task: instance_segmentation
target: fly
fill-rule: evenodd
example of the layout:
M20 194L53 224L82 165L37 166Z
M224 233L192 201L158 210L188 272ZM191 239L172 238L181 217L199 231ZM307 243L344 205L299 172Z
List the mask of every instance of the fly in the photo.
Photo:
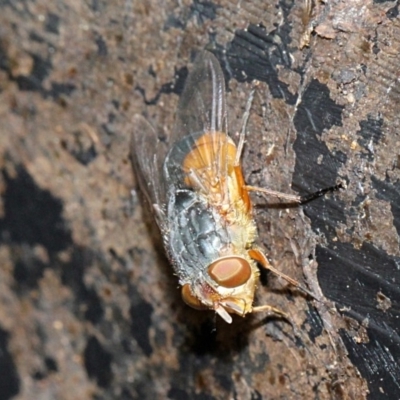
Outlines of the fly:
M156 221L161 231L167 255L179 280L183 301L193 308L213 310L228 323L232 322L231 314L237 314L243 317L250 313L265 311L286 315L281 311L269 305L254 306L253 302L259 275L257 263L314 297L296 281L280 272L271 265L263 251L254 244L257 234L249 192L258 191L299 203L318 197L329 191L336 190L339 186L320 191L308 198L304 198L246 185L241 168L240 159L245 137L245 122L237 146L228 133L224 77L218 61L210 52L203 51L196 58L193 69L188 77L178 106L175 129L167 141L161 141L152 127L142 115L135 115L132 154L140 185L154 211ZM250 106L248 104L244 120L248 118Z

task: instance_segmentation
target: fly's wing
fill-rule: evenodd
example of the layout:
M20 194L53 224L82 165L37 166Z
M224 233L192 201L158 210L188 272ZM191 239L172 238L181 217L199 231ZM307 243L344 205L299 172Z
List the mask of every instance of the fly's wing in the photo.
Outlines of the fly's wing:
M166 184L162 173L164 160L165 160L167 149L165 142L161 141L154 129L143 116L136 114L133 118L133 126L134 128L131 145L131 155L133 164L139 183L141 189L144 193L148 201L153 207L156 213L156 219L159 226L163 229L164 223L164 213L166 205Z
M213 54L207 51L202 51L196 57L193 68L187 79L184 89L179 102L176 118L176 125L170 141L175 142L184 137L191 134L201 132L227 132L227 120L225 98L225 80L219 62Z
M170 139L172 146L165 165L165 172L168 180L174 183L176 187L189 187L207 194L216 181L220 186L217 190L225 191L226 177L232 155L235 151L235 146L227 134L227 121L225 95L225 80L219 62L211 52L203 51L196 58L193 69L188 77L178 106L175 129Z

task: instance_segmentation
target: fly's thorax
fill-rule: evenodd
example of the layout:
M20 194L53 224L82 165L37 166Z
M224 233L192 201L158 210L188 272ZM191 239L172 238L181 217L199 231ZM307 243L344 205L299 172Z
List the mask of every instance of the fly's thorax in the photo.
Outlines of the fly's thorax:
M245 204L239 198L233 207L232 207L226 215L225 218L228 223L229 231L233 246L239 249L246 249L250 247L254 242L256 238L257 234L257 229L256 224L251 211L248 212L245 207Z
M226 226L221 216L216 210L209 206L203 197L197 193L189 190L180 190L170 195L170 203L168 206L168 244L169 250L174 261L174 267L177 273L180 277L193 279L193 277L199 276L209 264L220 256L222 249L229 247L231 240Z

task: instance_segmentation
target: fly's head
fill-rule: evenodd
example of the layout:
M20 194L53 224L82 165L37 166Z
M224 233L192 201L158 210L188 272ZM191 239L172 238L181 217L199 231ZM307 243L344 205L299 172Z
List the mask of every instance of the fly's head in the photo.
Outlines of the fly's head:
M182 297L186 304L193 308L201 310L209 309L213 310L223 318L228 323L232 322L231 312L242 316L251 312L256 284L259 274L258 269L252 261L242 257L232 256L221 257L209 265L207 269L208 276L203 280L184 284L182 288Z

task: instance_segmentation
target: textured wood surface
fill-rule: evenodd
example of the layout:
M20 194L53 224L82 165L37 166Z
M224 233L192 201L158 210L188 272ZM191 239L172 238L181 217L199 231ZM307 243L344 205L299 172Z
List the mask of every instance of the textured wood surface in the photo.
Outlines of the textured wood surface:
M392 399L400 397L399 337L400 227L400 162L399 105L400 25L397 2L364 0L315 2L289 1L200 1L2 0L0 8L0 399ZM288 313L294 324L260 315L235 320L230 327L210 313L193 311L183 304L150 212L143 207L130 163L130 139L133 114L142 113L161 133L170 133L179 96L197 49L210 49L220 61L227 79L230 132L238 130L253 81L259 81L251 114L243 162L247 182L286 192L305 194L343 180L348 189L301 207L285 207L276 200L254 196L260 240L273 265L327 299L325 304L311 301L273 276L264 273L257 291L257 304L271 304Z

